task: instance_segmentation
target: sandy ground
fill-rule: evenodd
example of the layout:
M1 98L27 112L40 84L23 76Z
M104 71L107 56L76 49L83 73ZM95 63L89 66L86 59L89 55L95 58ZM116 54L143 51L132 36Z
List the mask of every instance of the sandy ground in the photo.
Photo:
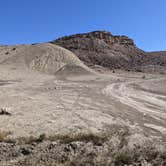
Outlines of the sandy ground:
M89 75L73 77L67 77L64 79L56 78L56 76L44 74L27 69L23 69L20 67L5 65L0 65L0 108L4 108L11 113L11 116L5 115L0 115L0 131L10 131L13 137L28 136L33 135L39 135L43 133L50 135L67 133L84 131L97 132L103 129L107 125L118 123L123 123L133 128L139 128L149 135L166 137L166 75L158 75L146 74L145 79L142 73L135 73L119 72L108 74Z

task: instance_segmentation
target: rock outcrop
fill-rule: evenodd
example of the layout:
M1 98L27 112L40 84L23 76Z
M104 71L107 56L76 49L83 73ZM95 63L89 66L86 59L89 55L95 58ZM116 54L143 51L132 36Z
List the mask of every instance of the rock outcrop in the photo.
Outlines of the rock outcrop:
M135 46L135 45L132 39L131 39L126 36L114 36L110 33L112 32L102 31L93 31L95 32L80 34L72 35L67 37L63 37L57 40L56 41L56 42L60 42L64 40L69 40L69 39L71 40L77 38L83 38L98 39L102 40L108 44L111 45L117 43L117 44L130 45Z
M76 54L79 58L81 60L87 65L90 66L98 65L111 69L121 69L139 71L145 70L145 66L153 66L153 68L157 65L166 67L166 56L158 56L156 60L156 54L155 56L140 49L135 45L134 41L126 36L115 36L110 33L111 32L103 31L95 31L90 33L78 34L60 38L51 42L51 43L59 45L71 51Z

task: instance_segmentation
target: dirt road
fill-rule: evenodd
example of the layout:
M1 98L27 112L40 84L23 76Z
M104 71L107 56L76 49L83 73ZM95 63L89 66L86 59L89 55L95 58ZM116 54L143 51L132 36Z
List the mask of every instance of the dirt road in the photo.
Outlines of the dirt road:
M117 83L115 83L108 85L107 86L107 87L103 89L103 93L121 103L128 106L133 108L133 114L135 114L134 110L143 114L143 119L146 120L148 116L149 117L153 119L153 122L152 120L148 122L144 123L144 126L148 127L161 132L161 133L165 135L166 133L166 128L162 126L164 125L165 127L166 109L166 79L164 76L155 78L155 76L152 76L152 78L135 79L133 80ZM154 124L158 121L158 125Z

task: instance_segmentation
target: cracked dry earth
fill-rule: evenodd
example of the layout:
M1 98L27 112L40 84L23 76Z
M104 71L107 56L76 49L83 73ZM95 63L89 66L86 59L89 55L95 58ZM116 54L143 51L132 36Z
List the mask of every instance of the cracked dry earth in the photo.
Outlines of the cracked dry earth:
M37 136L44 133L48 135L75 133L78 132L98 132L102 131L104 126L119 123L123 123L137 130L138 128L149 136L166 137L166 75L137 73L118 71L115 73L91 75L73 76L61 78L51 75L44 74L24 68L6 65L0 65L0 107L5 109L12 114L10 116L4 115L0 117L0 131L11 131L11 137L33 136Z

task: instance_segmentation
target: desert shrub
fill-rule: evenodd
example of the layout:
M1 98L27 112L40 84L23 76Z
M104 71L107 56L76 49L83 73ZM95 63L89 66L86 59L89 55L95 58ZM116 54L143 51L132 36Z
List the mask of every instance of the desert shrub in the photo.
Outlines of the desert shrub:
M124 153L123 151L121 152L118 153L118 151L114 158L114 161L115 165L122 166L126 164L127 165L132 164L133 159L130 153L125 151Z
M59 139L61 143L65 143L65 144L78 141L81 142L91 142L97 145L101 144L109 139L108 138L106 135L95 134L91 133L83 134L85 133L77 133L79 134L71 135L66 135L58 136L57 139Z
M142 79L145 79L147 77L144 75L143 74Z
M15 142L17 142L17 144L26 144L39 143L44 142L42 141L46 140L46 135L44 134L42 134L37 137L32 136L28 137L20 137L16 139L15 138Z

